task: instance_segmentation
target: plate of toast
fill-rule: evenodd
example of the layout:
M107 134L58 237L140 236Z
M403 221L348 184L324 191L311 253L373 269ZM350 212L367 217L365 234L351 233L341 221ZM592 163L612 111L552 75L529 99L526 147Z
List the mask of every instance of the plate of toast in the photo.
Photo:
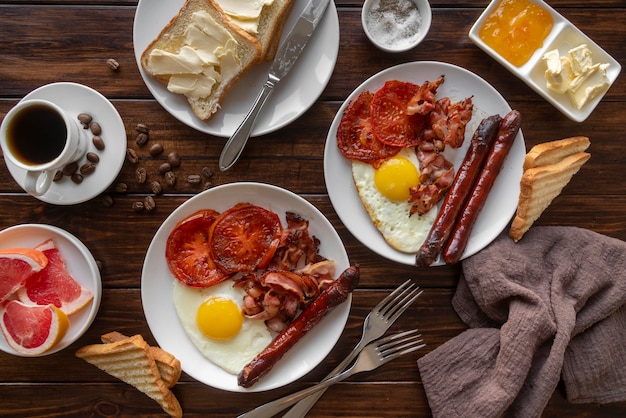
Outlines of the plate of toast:
M252 106L257 94L264 84L277 49L296 22L308 0L276 0L262 7L256 29L245 28L223 9L233 2L226 2L220 7L220 0L139 0L134 21L133 38L136 61L144 82L154 97L166 111L183 123L199 131L219 137L231 137ZM336 7L331 3L303 52L288 75L278 85L257 118L251 136L259 136L273 132L292 122L309 109L324 90L334 70L339 48L339 25ZM207 39L207 31L220 39L229 38L212 52L206 46L215 44L215 39ZM247 6L245 11L232 11L232 15L249 13ZM201 28L212 27L210 32Z

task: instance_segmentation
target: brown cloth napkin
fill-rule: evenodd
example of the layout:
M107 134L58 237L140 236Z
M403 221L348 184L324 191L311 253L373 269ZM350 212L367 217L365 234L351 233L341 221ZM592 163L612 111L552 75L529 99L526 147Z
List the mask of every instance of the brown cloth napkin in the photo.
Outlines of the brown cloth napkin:
M418 360L418 365L433 417L539 417L552 395L560 379L564 381L569 402L577 403L589 402L606 403L626 400L626 243L588 230L573 227L535 226L516 244L504 233L485 249L462 262L462 273L452 304L461 318L470 328Z

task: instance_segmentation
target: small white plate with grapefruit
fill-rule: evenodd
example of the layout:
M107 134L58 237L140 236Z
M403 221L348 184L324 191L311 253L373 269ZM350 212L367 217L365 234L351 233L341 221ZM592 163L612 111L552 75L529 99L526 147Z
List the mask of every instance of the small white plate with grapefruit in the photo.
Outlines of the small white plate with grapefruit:
M0 350L16 356L33 357L52 354L61 351L81 337L95 319L101 301L101 276L95 260L85 245L73 235L57 227L40 224L22 224L0 230L0 278L4 285L0 284L0 328L2 332L0 338ZM25 330L32 331L33 325L27 326L26 315L39 327L34 336L29 337ZM22 279L8 277L11 270L13 277L22 273Z

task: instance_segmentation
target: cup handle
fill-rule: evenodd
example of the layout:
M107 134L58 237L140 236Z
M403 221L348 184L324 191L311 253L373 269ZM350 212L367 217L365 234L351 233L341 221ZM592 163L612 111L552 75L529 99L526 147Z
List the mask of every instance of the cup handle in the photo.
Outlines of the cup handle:
M40 196L46 193L50 187L52 182L54 178L54 170L45 170L41 171L27 171L25 181L24 189L30 194L34 196Z

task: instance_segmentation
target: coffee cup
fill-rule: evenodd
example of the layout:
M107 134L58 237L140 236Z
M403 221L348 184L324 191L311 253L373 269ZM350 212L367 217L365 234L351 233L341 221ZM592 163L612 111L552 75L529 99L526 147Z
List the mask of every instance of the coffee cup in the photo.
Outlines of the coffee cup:
M26 172L24 188L30 195L41 196L49 190L56 172L70 163L79 160L84 154L87 147L87 139L78 120L74 120L59 106L47 100L32 99L21 101L7 113L0 127L0 143L5 158Z

